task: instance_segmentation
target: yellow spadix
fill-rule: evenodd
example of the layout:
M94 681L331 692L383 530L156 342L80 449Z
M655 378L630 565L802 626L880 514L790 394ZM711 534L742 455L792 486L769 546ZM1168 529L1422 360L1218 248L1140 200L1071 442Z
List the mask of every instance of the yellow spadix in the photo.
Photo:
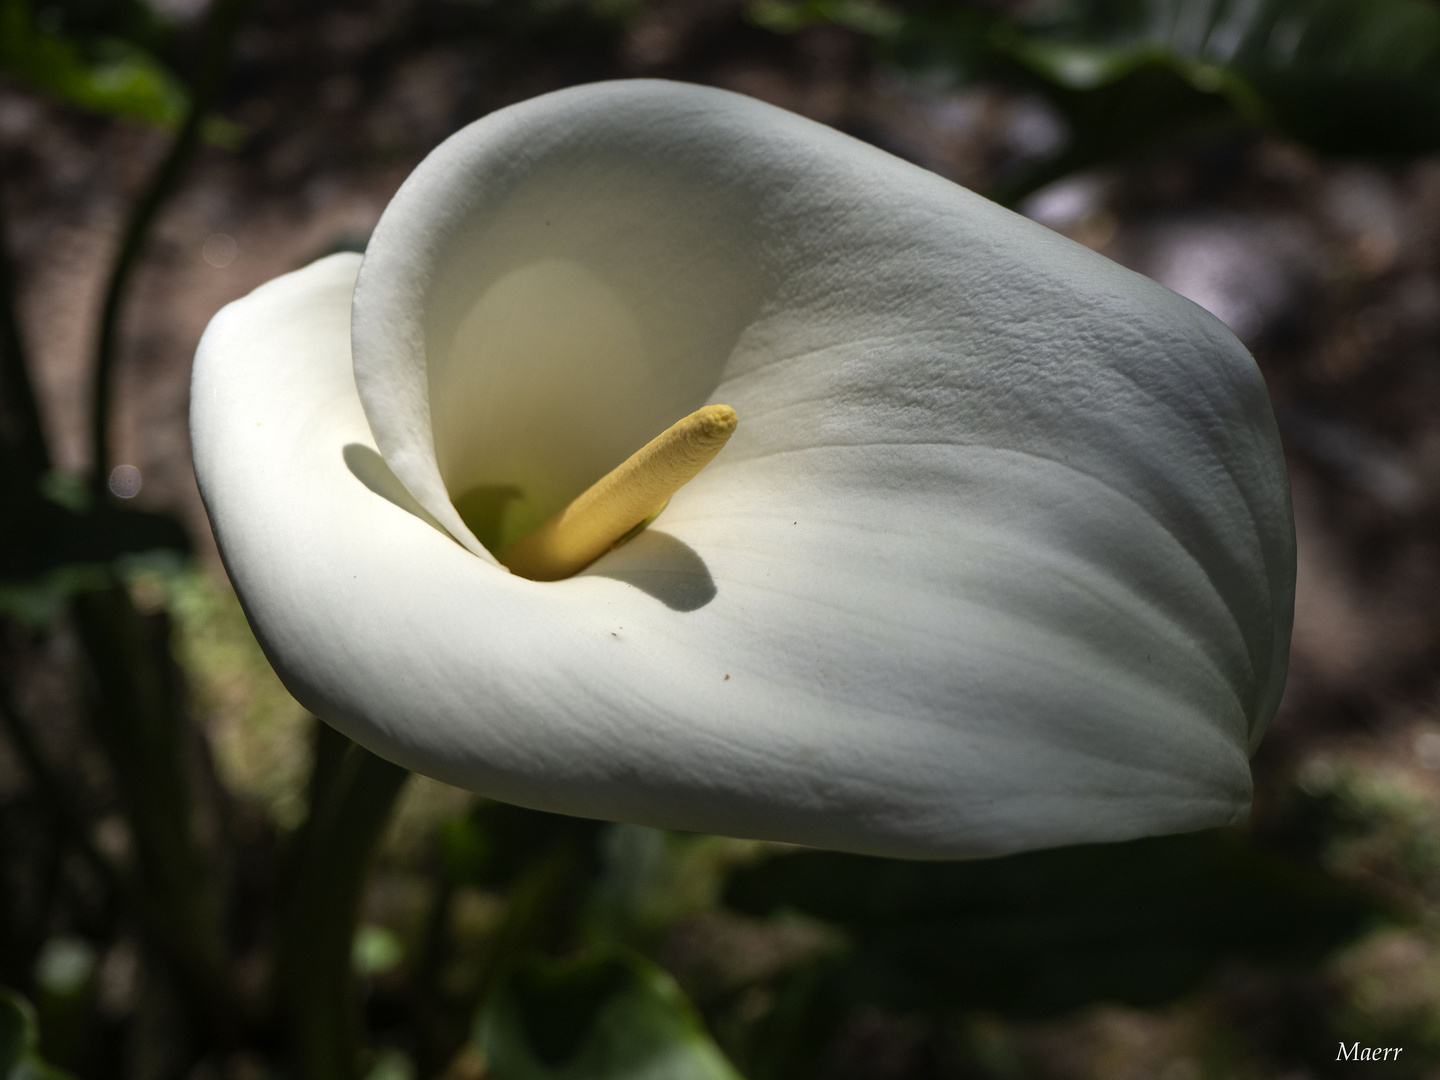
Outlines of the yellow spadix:
M671 426L594 484L533 533L498 554L497 559L517 575L542 582L564 579L582 570L663 509L670 497L699 473L722 449L739 423L735 411L726 405L707 405Z

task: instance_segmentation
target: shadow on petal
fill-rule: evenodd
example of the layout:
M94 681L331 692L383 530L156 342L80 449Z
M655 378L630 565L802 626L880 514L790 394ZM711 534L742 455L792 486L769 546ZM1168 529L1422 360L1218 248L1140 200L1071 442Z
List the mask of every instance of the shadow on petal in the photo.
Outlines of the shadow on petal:
M602 576L627 583L657 599L673 610L689 612L703 607L717 596L717 587L704 561L694 549L669 534L648 528L624 546L610 553L586 573Z
M359 443L350 443L345 445L342 452L344 460L351 473L369 490L426 522L448 536L446 531L413 497L391 470L381 455L374 449Z

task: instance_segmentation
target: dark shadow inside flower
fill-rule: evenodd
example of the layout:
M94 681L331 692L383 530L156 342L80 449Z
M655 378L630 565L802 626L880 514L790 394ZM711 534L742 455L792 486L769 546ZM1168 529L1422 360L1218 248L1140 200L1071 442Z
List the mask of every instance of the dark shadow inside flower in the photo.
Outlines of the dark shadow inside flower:
M668 533L652 528L644 531L623 546L609 553L584 573L602 576L627 583L659 600L672 610L688 612L704 607L717 596L717 588L705 562L693 548Z
M516 486L507 484L482 484L468 490L454 500L454 506L464 522L479 542L492 552L497 551L504 543L506 515L511 503L523 497L523 490Z
M596 563L587 573L625 582L655 598L673 610L686 612L701 609L715 598L718 590L705 562L691 546L667 533L647 528ZM371 491L444 532L443 528L424 510L399 481L379 453L364 444L350 443L343 448L343 457L351 473ZM456 500L456 507L479 541L492 549L503 532L507 509L522 493L512 485L478 485Z

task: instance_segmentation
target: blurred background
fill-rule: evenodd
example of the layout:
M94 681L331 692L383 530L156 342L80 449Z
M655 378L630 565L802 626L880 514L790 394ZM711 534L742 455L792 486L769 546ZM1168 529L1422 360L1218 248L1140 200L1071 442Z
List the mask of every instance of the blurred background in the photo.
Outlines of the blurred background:
M611 1080L1305 1080L1332 1076L1440 1079L1440 1L1391 0L0 0L0 982L0 1077L358 1080ZM269 279L333 250L360 250L390 195L424 154L461 126L501 106L580 81L652 75L718 85L803 113L992 197L1203 304L1250 346L1268 381L1287 450L1299 537L1299 586L1290 679L1281 711L1255 762L1255 816L1235 830L962 864L912 864L570 819L507 807L401 772L320 725L286 694L258 649L220 566L191 471L186 417L190 361L214 311ZM1402 1049L1381 1062L1336 1059L1349 1046Z

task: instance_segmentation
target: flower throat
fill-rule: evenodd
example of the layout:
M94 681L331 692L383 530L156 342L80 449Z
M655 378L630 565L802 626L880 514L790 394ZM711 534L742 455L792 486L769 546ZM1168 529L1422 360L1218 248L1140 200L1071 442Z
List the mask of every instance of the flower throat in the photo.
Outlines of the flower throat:
M610 550L629 540L659 515L675 492L696 476L725 446L738 424L737 413L728 405L706 405L668 428L596 482L528 536L496 553L499 561L517 575L538 581L553 581L572 576Z

